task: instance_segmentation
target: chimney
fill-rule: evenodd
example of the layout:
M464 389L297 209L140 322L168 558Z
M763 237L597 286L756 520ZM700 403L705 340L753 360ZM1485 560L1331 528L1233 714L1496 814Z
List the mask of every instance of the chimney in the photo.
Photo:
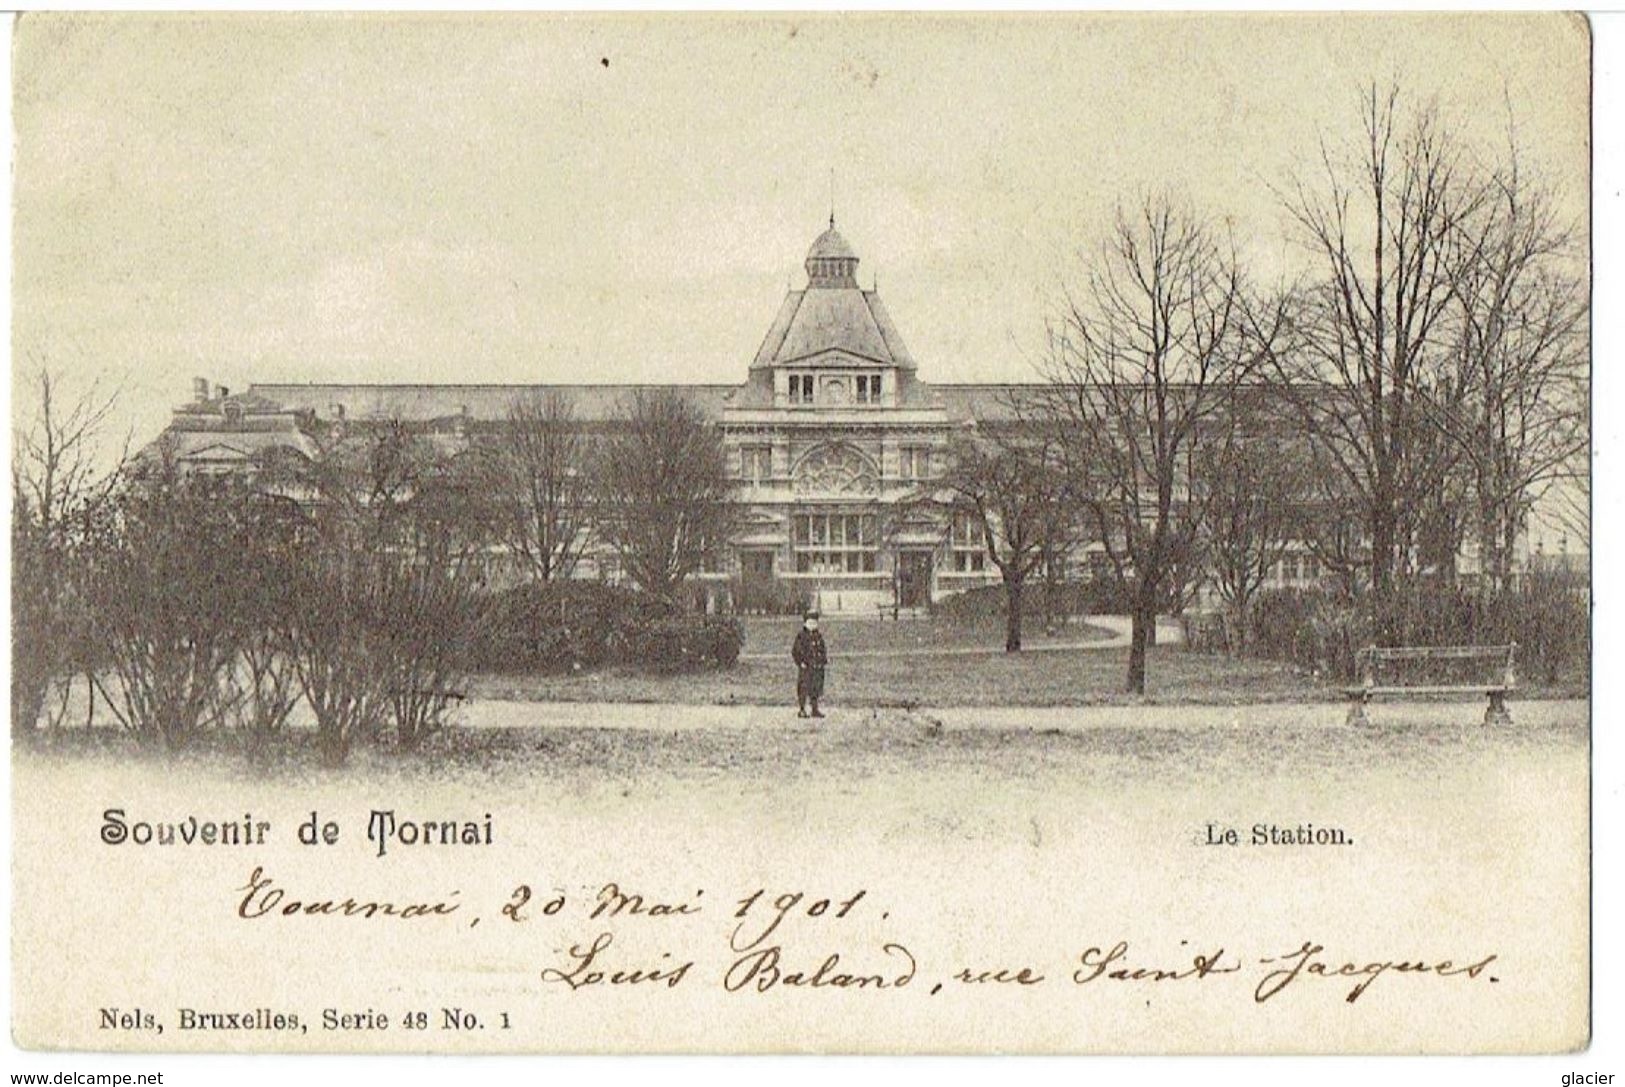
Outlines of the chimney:
M194 401L198 403L206 403L209 399L209 383L207 379L203 377L195 377L193 381L193 391Z

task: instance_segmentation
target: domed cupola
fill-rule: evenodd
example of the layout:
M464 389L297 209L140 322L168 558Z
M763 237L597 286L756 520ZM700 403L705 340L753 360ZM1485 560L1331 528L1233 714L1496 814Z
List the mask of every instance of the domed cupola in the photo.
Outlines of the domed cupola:
M828 229L815 240L807 255L805 266L809 279L809 288L857 288L856 269L859 259L845 239L836 231L833 214Z

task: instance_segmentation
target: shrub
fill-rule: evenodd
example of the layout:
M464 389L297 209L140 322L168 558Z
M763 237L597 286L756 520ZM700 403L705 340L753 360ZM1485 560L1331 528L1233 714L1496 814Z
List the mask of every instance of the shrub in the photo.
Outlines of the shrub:
M1128 594L1122 583L1114 578L1098 578L1087 581L1064 581L1049 587L1041 578L1033 577L1025 583L1023 591L1023 610L1025 615L1042 617L1046 611L1046 595L1053 589L1053 612L1060 616L1078 616L1102 614L1126 614L1129 609ZM955 622L971 622L999 618L1005 615L1007 595L1002 582L966 590L949 597L934 606L937 613Z
M680 614L671 604L627 588L586 581L561 581L527 584L491 596L481 611L485 621L469 642L469 666L476 671L555 673L627 664L667 672L731 666L737 659L744 640L743 629L735 620L719 617Z
M384 567L377 588L379 613L383 621L375 631L374 655L400 748L416 748L428 734L445 726L450 706L462 698L472 640L482 625L484 603L471 590L468 578L439 564L406 563Z
M670 606L621 587L592 582L566 581L528 583L490 596L484 609L487 621L470 643L470 665L478 670L551 672L601 667L621 655L616 643L634 616L641 611L652 618L672 614Z
M1527 681L1554 684L1582 672L1589 658L1589 603L1582 589L1533 575L1516 588L1483 594L1464 586L1413 586L1397 593L1384 615L1371 617L1368 602L1320 590L1265 590L1254 599L1245 639L1218 616L1191 616L1185 625L1187 647L1200 652L1235 652L1289 662L1345 681L1355 678L1357 650L1377 641L1374 630L1387 628L1390 643L1413 646L1518 644L1517 673Z
M743 626L735 619L712 616L668 617L639 622L629 630L626 642L627 657L622 663L638 665L656 672L669 674L730 666L736 663L744 640Z
M1517 671L1524 680L1552 684L1584 672L1590 653L1590 607L1585 588L1551 575L1528 575L1517 588L1482 594L1464 586L1425 587L1396 595L1384 625L1395 632L1395 642L1410 645L1517 643Z
M812 598L808 591L796 585L777 578L747 581L735 578L729 585L729 597L735 614L760 615L802 615L811 606Z
M1253 600L1248 631L1231 633L1233 648L1256 656L1289 661L1318 674L1345 680L1354 678L1356 652L1372 642L1371 625L1362 608L1349 598L1319 590L1282 589L1262 592Z
M201 729L221 722L228 708L223 702L237 657L263 610L270 583L243 574L244 569L275 562L270 512L252 500L233 479L170 477L130 483L106 506L86 544L85 602L91 621L86 632L97 641L97 656L105 662L109 701L122 724L143 740L177 748L190 742Z

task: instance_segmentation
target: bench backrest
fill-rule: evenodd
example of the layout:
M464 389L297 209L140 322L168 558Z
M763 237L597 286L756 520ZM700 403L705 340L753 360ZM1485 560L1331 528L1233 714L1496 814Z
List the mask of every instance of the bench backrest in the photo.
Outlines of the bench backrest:
M1516 685L1516 642L1506 645L1488 646L1367 647L1356 652L1357 668L1361 684L1367 687L1392 686L1460 686L1464 688L1494 686L1510 688Z

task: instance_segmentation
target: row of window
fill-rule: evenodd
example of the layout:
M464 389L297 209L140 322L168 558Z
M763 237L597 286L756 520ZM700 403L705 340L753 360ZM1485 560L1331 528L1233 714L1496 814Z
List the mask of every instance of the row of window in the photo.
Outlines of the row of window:
M876 550L852 549L841 550L811 548L796 550L794 571L803 574L840 574L875 573L878 567L878 556ZM981 552L957 551L953 554L950 568L953 572L965 574L981 574L987 571L986 556Z
M877 543L876 515L865 513L802 513L792 517L792 543L795 548L832 546L837 547L874 547Z
M856 573L874 573L877 567L877 557L875 551L844 551L811 550L797 552L795 558L796 573L829 574Z
M862 405L880 404L882 398L883 380L882 375L857 375L854 379L844 375L826 376L824 386L827 396L820 398L817 393L817 375L810 373L789 374L788 394L789 404L804 406L826 401L837 406L852 402Z
M1277 581L1317 580L1322 573L1319 561L1314 556L1293 554L1285 556L1276 566L1274 571Z
M795 557L795 568L798 573L871 573L877 569L878 540L876 515L861 513L808 513L792 516L792 547Z

